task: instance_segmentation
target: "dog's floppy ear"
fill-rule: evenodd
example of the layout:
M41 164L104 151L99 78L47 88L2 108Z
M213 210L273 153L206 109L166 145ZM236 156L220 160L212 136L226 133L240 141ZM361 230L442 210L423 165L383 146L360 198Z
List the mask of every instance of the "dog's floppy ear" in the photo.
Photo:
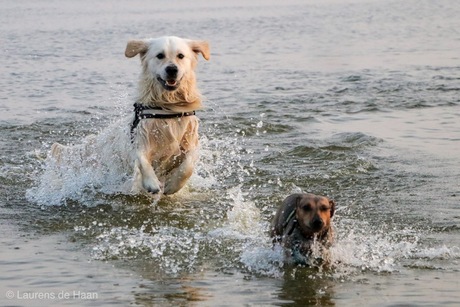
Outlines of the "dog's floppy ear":
M295 209L298 205L303 196L304 195L300 193L296 193L290 195L283 200L283 203L286 207L286 205Z
M190 40L188 43L191 49L196 53L201 53L204 59L209 60L210 58L210 52L209 43L206 41L196 41Z
M334 200L329 200L329 203L331 207L330 216L332 218L335 212L335 204Z
M146 53L148 49L148 45L146 41L142 40L129 40L127 44L125 52L125 56L129 58L131 58L137 55L137 54L141 54L141 56Z

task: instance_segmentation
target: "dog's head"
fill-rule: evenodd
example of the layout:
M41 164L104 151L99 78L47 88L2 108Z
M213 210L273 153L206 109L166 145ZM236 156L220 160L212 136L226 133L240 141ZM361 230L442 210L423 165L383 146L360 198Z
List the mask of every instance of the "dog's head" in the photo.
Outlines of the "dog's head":
M296 218L300 227L305 234L310 235L327 231L330 227L331 223L331 218L333 217L335 209L335 202L323 196L319 196L312 194L301 194L297 200L296 207Z
M143 65L144 73L149 76L152 81L157 83L163 89L171 92L180 88L181 84L187 82L190 78L194 78L193 72L197 62L198 54L200 54L208 61L210 57L209 46L207 42L203 41L190 40L172 36L151 39L139 40L132 40L128 42L125 52L126 57L131 58L139 54Z

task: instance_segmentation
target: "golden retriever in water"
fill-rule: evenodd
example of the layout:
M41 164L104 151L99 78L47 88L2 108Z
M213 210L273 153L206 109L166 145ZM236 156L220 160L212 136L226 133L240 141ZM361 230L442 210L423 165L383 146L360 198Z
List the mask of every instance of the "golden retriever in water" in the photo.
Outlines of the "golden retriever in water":
M331 226L331 218L333 217L335 209L335 202L326 197L312 194L298 193L289 196L285 199L278 209L272 222L271 233L274 243L279 243L285 248L288 259L297 264L310 264L312 259L309 259L312 255L315 242L319 243L319 250L322 260L328 261L327 249L332 244L333 236L333 230Z
M198 141L198 119L194 112L202 107L200 94L196 86L195 68L200 54L208 61L210 57L209 44L205 41L190 40L172 36L158 38L128 41L125 54L129 59L139 55L141 60L142 68L138 89L139 93L135 105L134 118L131 123L131 138L132 144L125 144L132 147L130 158L134 168L133 191L144 190L153 194L163 193L172 194L180 190L192 174L197 159ZM55 142L51 149L51 154L58 159L65 147Z

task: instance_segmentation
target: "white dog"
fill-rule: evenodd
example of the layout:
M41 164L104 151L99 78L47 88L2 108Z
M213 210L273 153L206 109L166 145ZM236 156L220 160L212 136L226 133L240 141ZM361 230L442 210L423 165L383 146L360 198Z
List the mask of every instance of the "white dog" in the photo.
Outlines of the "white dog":
M205 41L188 40L173 36L150 39L129 41L126 48L125 55L129 58L139 55L141 60L142 68L139 84L139 93L135 105L134 118L131 123L131 138L132 144L126 144L132 147L130 157L134 170L133 190L143 189L152 194L172 194L180 190L192 174L198 155L198 119L194 112L202 107L200 94L196 86L195 70L199 53L208 61L210 57L209 46ZM52 154L58 161L66 146L55 143L50 150Z

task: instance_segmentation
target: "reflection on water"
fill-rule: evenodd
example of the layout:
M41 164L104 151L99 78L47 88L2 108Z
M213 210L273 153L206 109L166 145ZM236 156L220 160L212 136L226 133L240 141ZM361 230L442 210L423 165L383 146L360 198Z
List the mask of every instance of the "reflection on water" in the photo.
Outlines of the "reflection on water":
M224 306L255 305L352 305L381 306L419 304L454 306L459 300L457 275L460 252L458 198L460 194L458 80L458 33L460 8L456 1L382 1L360 0L309 2L291 0L222 3L201 1L168 3L160 8L154 3L118 1L116 6L109 3L5 1L0 12L1 36L4 42L0 83L0 214L2 231L0 288L15 291L98 291L98 300L45 301L46 305L111 306L118 304ZM198 82L208 101L201 112L201 159L188 187L179 193L156 202L147 197L126 194L125 186L130 179L122 156L128 128L122 123L131 110L140 65L124 58L123 53L127 39L169 34L210 40L213 60L199 67ZM334 263L331 269L290 267L284 264L283 251L272 246L268 233L270 221L279 202L289 194L301 190L330 196L339 205L334 220L336 239L331 251ZM45 160L51 143L80 144L93 133L96 151L109 159L93 156L88 161L70 158L64 168ZM0 292L1 305L17 305L23 302L8 299ZM45 302L28 301L33 307Z

